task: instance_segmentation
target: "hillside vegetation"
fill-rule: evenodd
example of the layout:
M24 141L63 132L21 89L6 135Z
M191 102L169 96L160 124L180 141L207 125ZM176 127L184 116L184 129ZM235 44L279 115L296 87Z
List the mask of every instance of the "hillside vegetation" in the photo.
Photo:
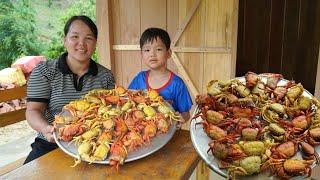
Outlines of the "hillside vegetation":
M43 55L48 59L53 59L58 57L64 50L62 39L63 39L63 31L64 25L68 18L74 15L79 15L83 14L88 16L95 21L95 0L0 0L0 26L2 27L0 33L0 69L8 67L19 57L31 55Z

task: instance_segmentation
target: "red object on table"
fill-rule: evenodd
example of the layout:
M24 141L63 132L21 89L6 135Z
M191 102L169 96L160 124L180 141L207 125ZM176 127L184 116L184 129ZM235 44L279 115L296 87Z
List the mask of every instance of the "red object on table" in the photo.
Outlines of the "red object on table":
M43 56L27 56L20 58L15 61L11 66L12 67L20 67L24 74L30 74L32 71L36 66L39 63L46 60L47 59Z

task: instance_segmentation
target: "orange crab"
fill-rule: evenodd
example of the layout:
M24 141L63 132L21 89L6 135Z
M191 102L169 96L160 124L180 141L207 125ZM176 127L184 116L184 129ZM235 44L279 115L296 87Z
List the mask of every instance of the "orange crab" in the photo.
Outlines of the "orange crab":
M110 159L109 164L117 169L117 172L119 169L119 165L121 165L125 162L124 161L128 155L128 152L122 141L116 141L111 145L110 154Z
M67 142L71 141L74 138L72 137L78 136L82 134L86 131L86 125L85 125L82 123L78 123L76 124L72 124L64 126L66 127L59 128L59 139L60 139Z

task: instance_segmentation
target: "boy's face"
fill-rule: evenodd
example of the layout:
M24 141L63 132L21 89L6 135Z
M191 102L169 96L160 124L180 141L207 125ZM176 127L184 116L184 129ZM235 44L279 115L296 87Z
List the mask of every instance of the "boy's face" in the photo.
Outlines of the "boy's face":
M167 61L171 56L171 49L167 50L165 45L160 38L156 38L156 39L143 45L141 53L143 62L152 70L161 70L166 69Z

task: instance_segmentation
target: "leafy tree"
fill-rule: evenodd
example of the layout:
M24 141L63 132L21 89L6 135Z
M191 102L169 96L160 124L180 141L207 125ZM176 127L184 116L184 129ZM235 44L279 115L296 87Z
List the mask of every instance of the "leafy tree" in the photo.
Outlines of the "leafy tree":
M0 34L0 70L11 65L11 63L19 57L26 55L38 55L42 50L40 42L37 37L35 33L35 25L34 11L30 5L29 0L21 0L17 1L5 0L0 0L0 25L1 29Z
M61 27L60 30L55 37L53 37L48 49L45 53L44 53L47 58L48 59L52 59L56 58L64 52L63 39L64 35L63 30L63 28L66 22L71 16L78 15L85 15L91 18L94 22L96 21L95 14L95 0L81 0L77 1L67 10L65 14L63 14L59 20L58 25L59 23L58 27ZM96 53L95 53L92 58L96 60Z

